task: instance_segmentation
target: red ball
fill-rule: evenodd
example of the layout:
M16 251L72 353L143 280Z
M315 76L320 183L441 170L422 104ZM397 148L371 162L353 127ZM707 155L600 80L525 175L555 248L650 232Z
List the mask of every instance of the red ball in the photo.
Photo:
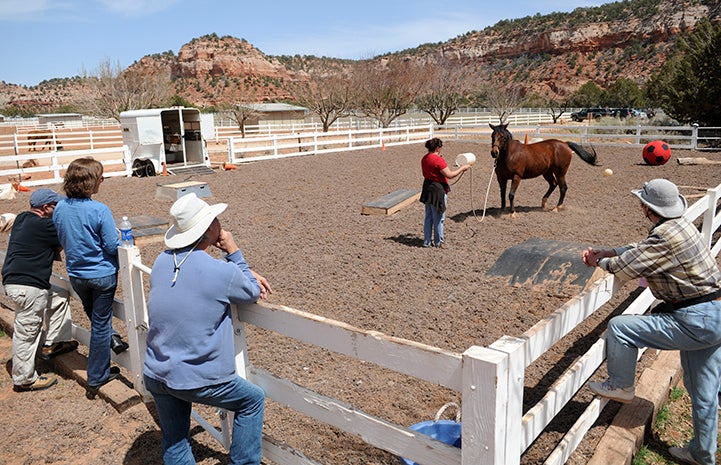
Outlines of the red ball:
M659 140L647 143L643 150L642 155L643 159L646 164L655 166L664 164L671 158L671 150L669 145L666 142Z

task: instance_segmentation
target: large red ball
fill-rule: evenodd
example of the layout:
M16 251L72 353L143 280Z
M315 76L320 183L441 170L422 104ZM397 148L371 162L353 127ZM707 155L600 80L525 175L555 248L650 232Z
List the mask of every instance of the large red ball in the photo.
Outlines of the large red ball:
M655 166L664 164L671 158L671 150L669 145L666 142L659 140L647 143L643 150L642 155L643 159L646 164Z

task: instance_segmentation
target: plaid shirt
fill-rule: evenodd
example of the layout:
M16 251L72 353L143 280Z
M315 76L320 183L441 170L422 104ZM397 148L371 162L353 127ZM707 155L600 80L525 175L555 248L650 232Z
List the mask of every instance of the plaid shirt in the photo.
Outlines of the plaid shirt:
M709 294L721 289L721 274L716 262L698 229L684 217L660 222L654 226L646 239L637 244L632 244L615 249L617 256L602 260L599 264L604 269L614 274L622 280L634 279L644 277L654 296L666 302L676 302Z

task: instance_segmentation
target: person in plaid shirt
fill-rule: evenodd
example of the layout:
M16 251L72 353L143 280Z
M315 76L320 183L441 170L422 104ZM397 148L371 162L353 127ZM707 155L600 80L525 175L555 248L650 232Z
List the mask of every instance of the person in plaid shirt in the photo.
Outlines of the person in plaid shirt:
M686 447L670 447L669 452L679 463L715 465L718 428L718 395L721 377L721 275L716 260L695 225L682 216L688 204L674 183L664 179L655 179L644 184L642 189L632 191L640 200L643 213L653 224L648 236L640 242L612 249L596 249L590 247L582 253L583 262L589 266L598 266L624 280L644 278L654 296L663 302L651 310L651 314L614 316L609 322L606 337L606 349L608 376L606 381L589 383L589 388L597 395L624 403L630 402L635 396L634 382L638 348L645 347L666 350L679 350L685 386L691 398L694 436Z

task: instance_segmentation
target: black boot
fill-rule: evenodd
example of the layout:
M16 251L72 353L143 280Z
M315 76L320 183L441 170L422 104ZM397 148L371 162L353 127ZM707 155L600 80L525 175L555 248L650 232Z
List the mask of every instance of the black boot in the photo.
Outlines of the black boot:
M116 334L112 334L111 339L111 349L115 354L119 354L127 350L129 347L128 343L127 343L122 340L120 335Z

